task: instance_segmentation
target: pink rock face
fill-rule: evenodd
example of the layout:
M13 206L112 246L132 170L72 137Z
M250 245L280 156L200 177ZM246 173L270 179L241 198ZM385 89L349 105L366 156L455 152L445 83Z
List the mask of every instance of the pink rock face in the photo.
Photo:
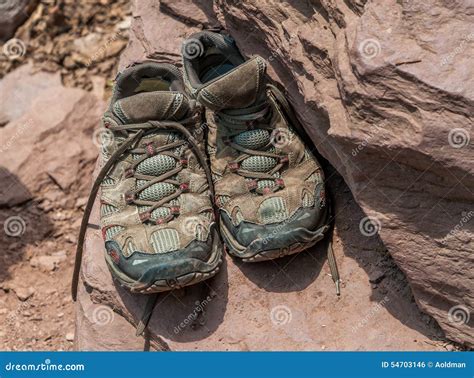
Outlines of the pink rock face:
M147 342L133 336L135 327L147 298L130 294L113 284L103 257L104 250L100 232L92 226L88 232L78 305L76 347L80 349L141 349L151 347L166 350L420 350L442 348L429 340L440 336L439 331L415 306L407 281L386 253L387 249L407 276L417 304L422 310L435 318L449 339L474 346L472 307L474 280L472 231L474 222L468 222L473 200L473 156L470 142L472 103L468 79L474 77L468 61L470 45L466 43L458 50L463 35L446 30L467 30L466 9L459 1L449 9L427 4L420 7L395 3L388 7L386 2L371 2L364 6L355 1L337 2L321 1L318 6L307 2L254 1L236 2L216 1L213 9L204 1L135 1L131 40L122 57L121 67L149 56L164 62L179 63L181 44L184 37L218 20L235 38L242 51L248 55L259 54L269 61L271 77L281 83L318 149L343 177L350 190L337 174L331 174L330 186L336 197L336 225L335 250L343 281L342 297L336 297L322 245L294 256L268 263L244 264L227 257L222 270L215 278L202 284L174 292L161 294L151 320ZM97 210L90 223L98 224ZM455 19L449 16L452 12L462 15ZM438 12L438 17L427 17L433 12Z
M99 150L95 129L104 105L94 94L80 89L66 88L61 85L59 73L53 74L40 72L33 74L31 65L24 65L3 78L0 84L0 112L9 123L0 128L1 151L0 176L2 180L0 204L11 206L21 203L31 198L31 193L47 197L47 193L43 193L49 185L59 187L59 193L74 191L78 197L86 195L88 190L88 181L77 175L88 164L91 168ZM54 201L61 201L57 196Z

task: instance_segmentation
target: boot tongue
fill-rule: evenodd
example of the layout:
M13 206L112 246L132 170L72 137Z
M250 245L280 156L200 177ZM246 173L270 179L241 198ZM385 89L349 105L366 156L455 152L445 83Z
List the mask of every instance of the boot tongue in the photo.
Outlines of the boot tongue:
M265 62L261 57L258 56L244 63L233 70L212 81L197 91L196 96L197 101L209 108L215 111L227 109L237 109L246 108L255 104L264 90L264 80L266 68Z
M166 91L154 91L152 92L144 92L132 95L128 97L117 100L113 106L114 115L120 119L125 123L138 123L153 120L179 120L184 118L190 113L190 105L188 99L182 94L178 92Z

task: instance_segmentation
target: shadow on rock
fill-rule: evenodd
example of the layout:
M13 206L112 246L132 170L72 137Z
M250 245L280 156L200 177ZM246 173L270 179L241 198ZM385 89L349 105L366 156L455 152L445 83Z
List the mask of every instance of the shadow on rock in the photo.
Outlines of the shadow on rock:
M43 240L53 232L53 226L49 218L37 207L37 203L32 200L33 196L17 176L3 167L0 167L0 181L2 185L0 189L0 220L2 227L0 230L0 243L2 246L0 254L0 284L12 278L9 271L12 266L23 261L26 247Z
M220 270L216 276L201 283L183 288L183 289L160 293L155 306L150 320L146 337L159 344L160 349L170 350L163 338L179 342L194 341L205 339L217 329L223 320L228 300L228 280L227 265L224 259ZM119 285L115 284L118 293L126 308L131 312L137 325L149 296L147 295L133 294L123 288ZM149 341L144 344L146 349Z

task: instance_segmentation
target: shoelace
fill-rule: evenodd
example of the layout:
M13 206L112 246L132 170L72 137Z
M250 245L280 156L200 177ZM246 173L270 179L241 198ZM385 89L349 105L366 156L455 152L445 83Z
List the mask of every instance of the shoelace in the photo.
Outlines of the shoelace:
M228 169L247 179L247 185L250 190L260 194L274 192L285 187L283 180L279 178L279 172L288 162L288 157L283 155L271 152L272 146L271 134L275 129L269 125L271 114L269 106L265 102L260 104L244 109L222 111L217 113L219 123L230 131L228 135L223 139L224 144L242 153L227 165ZM268 132L268 142L258 150L245 147L235 141L235 138L245 132L255 130L264 130ZM270 158L273 163L273 167L269 168L266 172L262 172L243 168L241 164L247 159L253 156L257 156ZM266 183L273 183L273 185L260 187L257 182L264 179Z
M211 174L206 158L203 153L199 150L198 143L193 136L184 125L196 121L195 117L190 117L179 122L170 121L150 121L145 123L114 126L109 127L111 131L123 131L128 133L129 135L116 151L111 155L105 164L100 170L93 184L84 212L79 233L71 288L72 298L76 302L80 270L82 261L84 241L92 209L102 182L113 167L120 159L123 154L127 153L144 154L144 156L136 161L131 168L135 167L142 161L147 158L146 149L149 149L148 154L164 152L188 143L198 159L205 172L212 199L214 195ZM158 182L167 182L178 184L176 181L168 179L184 168L181 166L158 177L151 178L131 172L125 173L149 182L134 191L128 193L129 203L140 204L152 206L146 213L151 214L152 210L161 206L182 194L184 188L180 187L175 193L159 201L141 201L136 198L137 193ZM136 145L147 131L172 130L184 135L185 140L167 144L150 150L151 147L137 147ZM137 327L137 336L143 333L148 323L157 300L158 294L149 295L147 303ZM150 220L148 216L144 216L142 221ZM168 155L179 158L173 154L168 153Z

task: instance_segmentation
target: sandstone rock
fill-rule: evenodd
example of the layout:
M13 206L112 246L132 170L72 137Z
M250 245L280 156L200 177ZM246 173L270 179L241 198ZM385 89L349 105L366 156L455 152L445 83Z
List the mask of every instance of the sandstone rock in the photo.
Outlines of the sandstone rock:
M66 254L64 251L60 251L53 254L49 256L41 256L33 257L30 261L30 265L33 267L37 267L45 271L54 271L58 267L60 263L66 261Z
M90 181L85 179L92 170L94 161L98 154L98 146L94 132L98 120L103 110L104 104L93 93L78 89L66 88L61 85L59 72L54 74L40 72L33 74L31 65L25 65L5 76L0 82L0 112L8 115L10 122L0 129L1 151L2 157L0 175L2 182L0 205L13 206L41 193L51 202L64 197L64 191L73 191L77 197L84 197L88 192ZM17 176L12 175L8 172L16 172ZM43 207L48 208L46 200Z
M28 17L36 5L37 0L2 0L0 3L0 41L4 41L12 37L17 27L23 23Z
M74 341L74 338L75 336L73 332L68 332L65 336L66 340L72 342Z
M22 287L13 287L12 289L15 293L20 301L24 301L23 302L27 300L34 295L35 291L35 289L31 287L26 288Z

